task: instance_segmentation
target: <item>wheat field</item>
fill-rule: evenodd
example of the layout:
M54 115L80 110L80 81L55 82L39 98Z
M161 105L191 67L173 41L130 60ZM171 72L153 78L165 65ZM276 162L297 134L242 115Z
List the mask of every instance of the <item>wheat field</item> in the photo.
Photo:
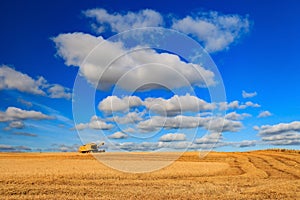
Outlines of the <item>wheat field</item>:
M212 152L201 158L197 152L186 152L172 164L160 170L149 173L125 173L110 168L101 163L89 154L67 153L0 153L0 199L126 199L250 199L300 199L300 153L296 151L255 151L251 152L225 153ZM121 161L125 157L120 153L106 153L100 156L112 155L115 161ZM164 159L165 155L161 153L155 160ZM127 162L135 163L134 158Z

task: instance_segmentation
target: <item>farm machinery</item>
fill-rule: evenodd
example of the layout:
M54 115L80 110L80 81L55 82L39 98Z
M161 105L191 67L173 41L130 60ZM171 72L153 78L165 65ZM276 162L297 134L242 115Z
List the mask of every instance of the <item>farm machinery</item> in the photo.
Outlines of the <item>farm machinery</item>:
M98 148L104 145L104 143L101 143L97 145L96 143L89 143L84 145L83 145L78 148L78 152L81 153L94 153L105 152L105 150L104 149L100 149Z

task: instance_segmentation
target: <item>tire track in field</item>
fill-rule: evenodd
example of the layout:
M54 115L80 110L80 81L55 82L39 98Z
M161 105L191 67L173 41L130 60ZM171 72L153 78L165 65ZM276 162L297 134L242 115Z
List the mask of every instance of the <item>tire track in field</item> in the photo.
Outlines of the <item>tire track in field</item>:
M273 176L279 176L283 175L287 177L291 177L295 179L299 179L299 176L295 174L294 173L288 166L281 162L277 161L270 156L269 155L267 156L265 155L255 154L255 157L261 159L265 164L269 170L274 172L274 174L271 171L270 175ZM277 174L277 175L273 175L275 174Z
M277 155L272 155L272 158L278 161L283 163L289 167L296 171L300 174L300 170L298 169L300 166L300 164L296 161L292 159L288 158L284 157L286 156L282 156L275 154ZM263 155L265 155L264 153Z
M240 162L241 166L244 170L246 172L245 175L250 175L252 177L267 178L268 176L268 174L263 170L259 168L252 162L251 158L247 155L240 154L238 158L240 159Z
M256 167L262 170L267 174L267 178L276 177L278 177L278 174L280 174L283 172L276 170L278 169L273 168L267 160L258 156L255 154L251 153L250 155L249 153L249 158Z
M241 168L240 163L237 159L236 156L232 155L232 153L229 153L225 156L219 157L213 157L207 156L204 160L204 162L217 162L226 163L229 165L228 169L225 170L221 172L219 172L212 176L224 177L222 176L237 176L247 173Z
M239 156L232 156L233 160L234 158L233 163L233 167L237 168L240 172L239 176L240 175L246 174L246 171L242 168L241 163L240 161L239 163Z
M295 159L293 159L289 156L288 155L284 155L276 153L273 154L270 154L273 155L277 157L275 158L279 158L284 160L288 162L293 162L294 164L296 163L299 167L300 165L300 161L295 160L296 157L299 156L300 159L300 155L295 155L293 158ZM264 153L260 153L260 154L268 156L269 156L271 155L269 154Z
M260 170L265 174L265 178L267 178L271 177L271 173L267 170L266 170L264 165L262 165L262 161L256 157L249 154L248 153L248 158L250 163L252 163L252 164L256 169Z
M288 165L285 163L276 158L274 155L260 155L260 156L265 158L268 163L275 169L282 172L290 175L296 179L300 179L300 178L299 174L295 173L296 172L298 171L297 167L295 170L295 166Z

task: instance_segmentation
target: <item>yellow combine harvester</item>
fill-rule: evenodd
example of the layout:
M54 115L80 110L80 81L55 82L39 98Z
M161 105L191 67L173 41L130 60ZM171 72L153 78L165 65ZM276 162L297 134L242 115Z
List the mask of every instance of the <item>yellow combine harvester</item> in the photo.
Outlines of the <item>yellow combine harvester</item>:
M98 146L96 143L89 143L84 145L83 145L78 148L78 152L81 153L94 153L101 152L105 152L104 148L103 150L99 150L99 146L100 147L104 145L104 143L100 143Z

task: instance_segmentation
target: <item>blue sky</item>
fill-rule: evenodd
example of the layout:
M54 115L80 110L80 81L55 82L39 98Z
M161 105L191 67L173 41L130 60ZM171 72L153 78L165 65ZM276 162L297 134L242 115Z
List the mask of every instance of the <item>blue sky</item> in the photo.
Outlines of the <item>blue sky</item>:
M174 1L126 1L33 1L25 1L2 1L0 8L1 43L0 50L0 150L5 151L52 151L75 150L80 143L105 141L108 151L124 150L129 151L183 150L188 147L192 150L212 148L221 151L241 151L270 148L286 148L299 149L300 134L299 55L300 40L298 35L300 28L299 1L222 1L187 1L183 3ZM132 40L121 38L123 31L150 26L162 28L167 28L163 33L164 38L170 35L180 38L173 43L163 44L164 40L153 33L156 39L139 40L145 32L139 33L132 31L126 33ZM105 72L98 83L99 75L102 71L105 62L127 52L126 56L116 59L110 68L111 73ZM201 45L195 52L213 60L214 64L199 58L193 61L192 40ZM210 94L215 89L224 87L226 96L222 101L212 101L211 96L222 94ZM143 49L131 52L137 46L125 46L136 40L143 43ZM168 90L157 85L147 85L147 90L143 89L147 80L168 85ZM146 45L164 45L170 49L146 49ZM190 64L196 64L201 76L187 72L194 71ZM172 48L186 54L188 57L171 52ZM95 47L102 42L107 46ZM183 76L189 84L179 79ZM113 40L120 40L120 46ZM177 30L176 34L168 29ZM120 32L121 36L114 36Z

